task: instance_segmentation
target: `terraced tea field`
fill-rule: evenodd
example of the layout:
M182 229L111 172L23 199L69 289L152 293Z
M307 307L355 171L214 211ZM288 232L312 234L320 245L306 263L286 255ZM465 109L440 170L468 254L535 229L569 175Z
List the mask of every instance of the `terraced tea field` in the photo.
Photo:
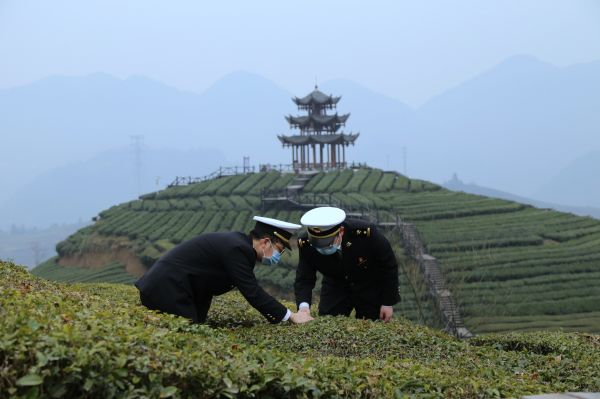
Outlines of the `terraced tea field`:
M306 185L303 192L307 196L331 197L349 207L366 209L383 221L393 221L398 213L403 221L415 223L431 255L438 258L456 299L460 305L468 328L475 332L552 328L600 332L600 221L533 207L508 201L447 191L434 184L375 169L364 168L316 174ZM270 172L225 177L185 186L178 186L145 195L138 200L122 204L103 211L95 224L79 231L57 246L60 258L86 257L122 249L132 252L146 265L150 265L163 253L178 243L203 232L235 230L248 231L253 224L251 216L258 214L298 222L303 211L280 210L273 206L261 211L260 190L286 188L295 175ZM400 238L393 233L390 237L401 262L401 293L404 300L399 309L411 319L434 323L433 311L413 262L402 254ZM257 267L257 273L263 282L283 292L289 292L293 280L295 261L294 257L286 259L283 267L271 268Z
M35 272L36 276L60 282L73 283L96 283L101 282L110 283L133 284L137 278L126 272L125 267L122 263L116 262L97 269L93 269L81 267L63 266L56 265L56 258L52 258L35 268Z
M304 325L270 324L235 291L218 297L213 302L205 325L191 325L187 319L150 310L140 305L137 289L121 284L59 284L36 278L21 267L0 261L0 360L0 398L117 398L133 397L156 398L424 398L516 398L528 395L554 392L599 391L600 337L583 333L561 333L551 332L492 334L461 341L439 331L414 324L400 317L386 323L342 317L319 317Z

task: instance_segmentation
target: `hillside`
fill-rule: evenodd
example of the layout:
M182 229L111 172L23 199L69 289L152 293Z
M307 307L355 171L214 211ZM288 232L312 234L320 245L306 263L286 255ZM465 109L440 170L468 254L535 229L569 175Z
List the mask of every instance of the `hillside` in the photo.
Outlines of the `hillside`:
M396 173L364 168L316 174L303 189L308 199L320 196L342 202L347 207L362 207L378 214L380 220L393 220L397 212L403 220L414 223L420 232L430 254L437 257L470 330L476 332L527 330L549 328L577 331L600 332L600 221L533 207L513 202L448 191L430 183L409 179ZM252 225L252 215L259 214L297 222L303 211L280 210L274 206L261 211L260 190L283 188L292 181L294 175L269 172L220 178L184 186L175 186L105 210L96 223L79 231L57 246L59 258L48 262L32 272L52 278L53 269L65 279L66 271L81 267L100 269L116 262L122 263L130 274L139 275L163 253L178 243L202 232L233 230L248 231ZM404 254L399 234L388 232L390 239L399 259L402 301L397 310L413 321L436 325L435 314L415 262ZM272 268L258 266L256 270L260 279L279 295L291 294L296 257L285 258L282 267Z
M49 257L56 255L55 249L56 243L65 239L70 235L86 225L87 223L53 225L45 229L28 229L21 227L14 226L8 231L4 231L0 230L0 259L11 260L18 264L25 265L31 268L36 266Z
M377 398L382 397L467 398L519 397L527 394L572 391L600 391L600 337L578 333L536 333L493 335L458 341L442 333L413 324L401 318L388 323L355 320L351 318L320 317L306 325L270 325L235 292L216 298L208 316L208 325L192 325L182 318L150 311L140 305L135 288L126 285L92 284L63 285L35 278L20 267L0 261L0 362L0 397L107 398L124 397L318 397L323 398L344 397Z
M125 147L103 152L90 159L45 171L24 185L5 201L0 201L0 227L16 223L28 226L44 226L63 221L90 220L98 211L117 203L137 198L138 193L134 149L130 147ZM220 152L213 150L190 149L183 151L164 149L155 149L144 146L141 153L140 193L157 190L157 179L162 187L172 181L175 176L181 175L193 170L200 174L212 173L215 164L227 164L225 158Z
M596 207L565 205L541 201L532 198L524 197L487 187L480 186L474 183L467 184L462 181L454 174L452 178L441 185L445 188L454 191L459 191L482 196L498 198L530 205L540 208L550 208L561 212L572 213L581 216L590 216L600 220L600 208ZM568 186L563 180L562 184L555 184L555 191L570 191L563 188ZM586 188L586 184L573 184L570 188L578 187L582 189ZM593 182L589 180L588 186L592 186ZM547 198L552 198L549 196L541 196ZM582 193L578 193L583 197ZM572 201L569 203L577 203ZM600 201L595 202L600 204ZM587 181L589 179L583 178Z
M600 146L597 133L600 118L596 110L600 104L600 62L595 62L560 68L528 55L518 55L508 59L430 100L417 110L420 121L419 141L426 144L427 152L412 155L412 171L419 171L436 168L437 174L426 174L427 178L442 182L446 178L449 170L483 185L528 196L536 191L536 186L560 171L564 163ZM575 205L555 197L537 197L544 201ZM587 180L578 180L582 185L587 185ZM589 202L584 205L600 206L596 203ZM440 162L432 162L436 157Z
M600 168L600 151L595 150L588 153L574 160L567 165L538 189L535 194L537 198L552 198L563 203L567 203L575 205L584 206L596 205L600 204L600 187L594 183L597 178L597 173Z

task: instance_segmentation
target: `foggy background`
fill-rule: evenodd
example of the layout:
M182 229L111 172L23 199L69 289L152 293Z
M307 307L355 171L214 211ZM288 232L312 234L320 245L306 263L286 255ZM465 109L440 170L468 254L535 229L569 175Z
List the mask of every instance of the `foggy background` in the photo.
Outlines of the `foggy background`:
M347 1L223 1L219 2L126 0L52 1L0 0L0 258L10 258L30 266L52 255L55 243L85 224L100 211L148 192L164 188L176 176L203 176L223 166L238 166L247 155L252 165L290 163L291 153L281 148L276 134L292 134L283 116L298 113L290 97L307 95L316 85L327 94L342 95L337 112L352 113L344 131L361 133L356 145L347 152L347 159L443 184L450 188L513 199L600 218L600 100L600 2L594 1Z

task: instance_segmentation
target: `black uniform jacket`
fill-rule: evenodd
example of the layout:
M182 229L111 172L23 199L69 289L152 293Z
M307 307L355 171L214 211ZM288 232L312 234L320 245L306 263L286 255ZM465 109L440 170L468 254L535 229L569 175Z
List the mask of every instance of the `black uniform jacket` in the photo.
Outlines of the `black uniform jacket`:
M396 304L400 299L398 291L398 268L396 259L388 240L373 226L364 221L354 220L347 220L342 224L345 230L342 241L341 253L330 255L321 255L310 245L306 233L298 238L299 256L299 264L296 272L295 287L295 297L298 305L303 302L311 303L312 293L316 280L316 271L322 272L324 279L324 284L344 285L356 298L373 304L390 306Z
M209 306L212 296L223 294L236 287L249 303L272 323L280 322L287 313L287 308L265 292L258 284L253 271L256 260L256 254L249 236L240 232L226 232L222 233L211 233L200 235L178 245L161 257L135 285L140 291L141 296L151 298L151 302L160 306L161 301L169 302L173 310L160 309L194 319L194 315L190 313L190 300L201 308L203 303Z

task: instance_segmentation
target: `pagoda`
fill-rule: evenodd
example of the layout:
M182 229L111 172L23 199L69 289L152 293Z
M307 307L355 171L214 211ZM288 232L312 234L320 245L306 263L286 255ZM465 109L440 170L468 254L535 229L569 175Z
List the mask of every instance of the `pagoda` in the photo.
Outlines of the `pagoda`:
M337 112L333 114L328 114L327 110L334 110L341 97L335 97L322 93L316 85L314 91L302 98L295 97L292 99L300 111L307 111L308 115L297 116L287 115L286 119L292 129L299 129L299 134L287 136L283 135L277 135L284 147L292 147L292 164L294 170L346 168L345 148L351 144L353 145L359 134L346 134L340 131L351 114L338 115Z

